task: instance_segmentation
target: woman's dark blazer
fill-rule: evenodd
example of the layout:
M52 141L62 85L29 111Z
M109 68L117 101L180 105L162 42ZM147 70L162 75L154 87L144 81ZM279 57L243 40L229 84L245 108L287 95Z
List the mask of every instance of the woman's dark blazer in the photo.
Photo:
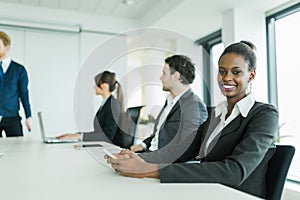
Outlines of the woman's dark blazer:
M205 123L199 127L196 138L187 153L186 161L196 156L201 159L201 163L176 163L166 166L161 165L160 174L161 182L166 183L220 183L260 197L265 197L266 189L266 183L265 179L268 161L272 156L275 150L273 144L278 125L278 113L274 106L256 102L249 112L245 119L241 114L237 117L225 127L217 137L213 146L209 152L204 153L203 148L207 137L211 132L210 124L213 124L215 114L213 112Z
M121 107L119 102L111 95L106 101L104 105L98 109L98 110L94 119L94 131L92 132L88 132L83 134L83 141L101 141L112 142L118 133L119 131L119 126L121 121L122 113Z

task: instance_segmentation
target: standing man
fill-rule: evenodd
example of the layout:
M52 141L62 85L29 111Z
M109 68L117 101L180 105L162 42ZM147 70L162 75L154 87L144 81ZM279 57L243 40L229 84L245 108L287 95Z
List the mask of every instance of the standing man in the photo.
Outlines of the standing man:
M19 115L19 108L20 110L19 100L21 100L23 107L25 111L26 119L26 125L28 130L31 131L31 112L29 100L28 83L28 76L25 67L15 62L8 56L8 52L11 44L11 40L9 36L4 32L0 31L0 137L2 137L2 131L4 130L7 137L23 136L22 126L21 122L21 118Z
M130 149L135 152L146 151L154 151L162 148L170 144L179 144L188 138L192 141L193 139L192 134L196 133L199 126L201 124L207 119L208 113L207 115L206 105L201 101L197 95L193 93L189 85L192 83L195 77L195 69L194 65L188 57L181 55L174 55L165 59L165 63L162 74L160 78L163 86L163 90L170 92L166 100L165 106L163 108L160 112L155 122L153 133L150 137L146 138L142 143L131 147Z

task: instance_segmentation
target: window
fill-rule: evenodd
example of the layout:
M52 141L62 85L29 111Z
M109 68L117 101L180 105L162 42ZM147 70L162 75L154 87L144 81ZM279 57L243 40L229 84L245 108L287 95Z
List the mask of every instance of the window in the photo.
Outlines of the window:
M225 100L223 95L220 91L218 84L217 86L217 82L218 68L218 61L220 57L224 50L224 44L220 42L212 46L211 51L211 58L213 62L212 71L213 88L214 88L212 92L213 94L213 105L217 105L221 102Z
M203 76L204 83L203 84L203 89L204 93L203 95L203 99L207 106L214 106L221 102L220 101L224 100L217 85L218 62L218 60L220 56L224 49L224 44L222 43L222 39L221 30L219 30L205 37L200 39L195 42L197 45L201 45L203 48L203 69L202 73L206 76Z
M289 8L274 14L266 19L267 24L268 50L269 97L269 101L278 107L280 128L277 137L277 142L291 144L296 147L296 152L289 173L288 178L296 181L300 181L300 139L299 134L300 128L296 125L300 125L300 120L299 116L300 110L299 101L300 103L299 90L298 76L299 64L300 31L296 24L299 24L300 18L300 5L299 3Z

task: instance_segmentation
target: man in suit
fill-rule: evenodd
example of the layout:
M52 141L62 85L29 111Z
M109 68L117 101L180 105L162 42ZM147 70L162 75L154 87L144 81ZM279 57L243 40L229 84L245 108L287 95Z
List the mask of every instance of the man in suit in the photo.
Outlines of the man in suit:
M195 77L195 67L188 57L181 55L174 55L165 59L165 64L163 69L163 73L160 78L162 82L164 91L170 92L166 100L165 106L163 108L160 112L156 120L154 127L153 134L144 140L141 144L133 146L130 149L135 152L146 151L154 151L163 147L171 143L179 143L197 130L197 127L205 121L207 117L207 112L205 104L199 99L197 95L193 93L189 85L192 83Z
M26 117L26 125L28 130L31 131L31 112L29 100L28 83L28 77L25 67L15 62L8 56L8 52L11 44L11 40L9 36L4 32L0 32L0 137L2 137L2 131L4 130L7 137L23 136L22 126L21 122L21 118L19 115L19 99L20 99L24 109Z

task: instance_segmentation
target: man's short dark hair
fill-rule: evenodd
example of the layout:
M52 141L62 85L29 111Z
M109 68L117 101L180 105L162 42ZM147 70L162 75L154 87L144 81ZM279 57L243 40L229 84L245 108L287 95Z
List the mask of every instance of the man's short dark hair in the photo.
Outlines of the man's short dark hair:
M190 58L186 56L182 55L174 55L165 59L165 63L169 65L171 73L172 74L174 74L177 70L180 74L180 77L181 83L186 84L191 84L193 81L195 77L195 67Z

